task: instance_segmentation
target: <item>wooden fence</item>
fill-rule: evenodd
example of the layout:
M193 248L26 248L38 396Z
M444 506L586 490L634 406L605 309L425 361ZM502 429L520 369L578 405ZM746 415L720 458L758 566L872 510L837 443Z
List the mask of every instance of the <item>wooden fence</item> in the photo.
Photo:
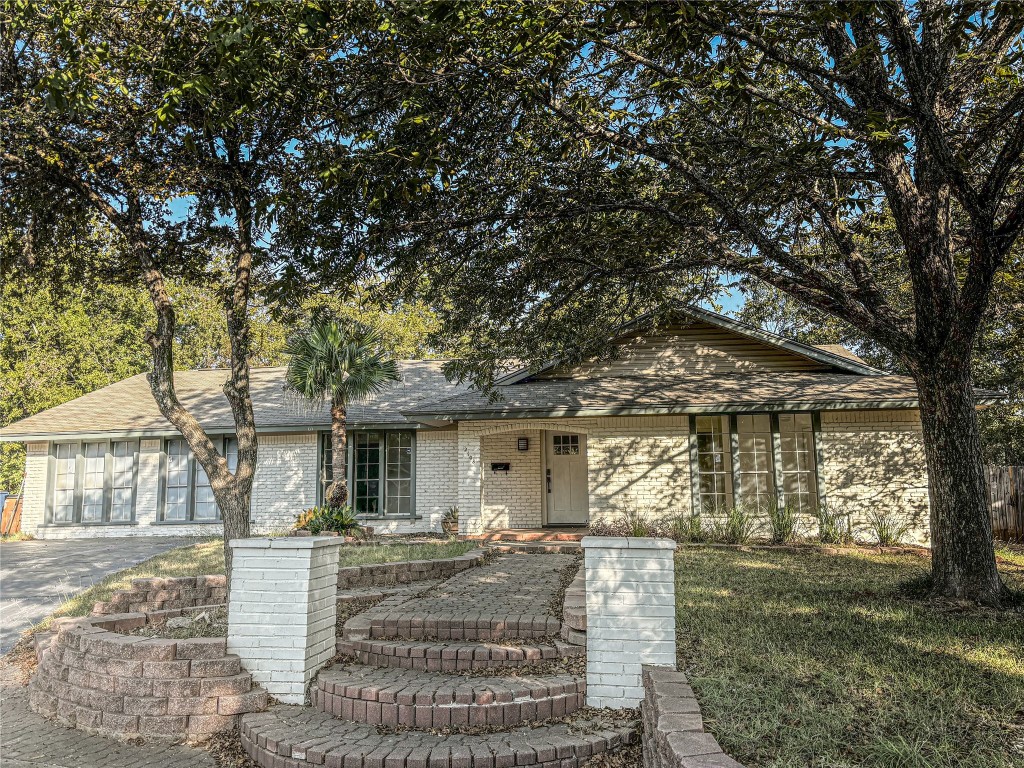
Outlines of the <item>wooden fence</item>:
M994 538L1007 541L1024 541L1024 466L986 466L986 472Z

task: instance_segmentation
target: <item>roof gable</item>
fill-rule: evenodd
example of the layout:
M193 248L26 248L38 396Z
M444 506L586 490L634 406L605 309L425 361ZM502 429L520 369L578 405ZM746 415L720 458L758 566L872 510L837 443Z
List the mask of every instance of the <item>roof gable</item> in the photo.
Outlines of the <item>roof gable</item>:
M700 308L680 306L658 326L650 313L621 327L611 341L617 353L608 359L596 359L577 365L567 365L558 360L550 361L536 370L519 369L498 380L496 384L507 385L529 380L560 378L584 378L598 376L646 376L783 371L847 373L876 376L882 372L869 366L844 349L845 353L799 343Z

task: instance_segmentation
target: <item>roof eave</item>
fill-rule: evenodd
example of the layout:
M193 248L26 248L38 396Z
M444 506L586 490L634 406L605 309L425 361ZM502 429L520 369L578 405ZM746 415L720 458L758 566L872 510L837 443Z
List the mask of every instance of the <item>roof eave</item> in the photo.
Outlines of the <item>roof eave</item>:
M917 409L920 401L916 398L897 398L893 399L850 400L801 400L713 403L704 404L692 403L663 406L625 406L602 408L513 408L482 411L420 412L404 412L406 418L433 423L459 421L534 418L583 417L725 413L836 410L854 410ZM984 396L976 398L976 404L980 407L986 407L1001 401L999 397Z
M20 433L0 431L0 443L54 442L69 441L97 441L113 439L156 439L181 436L173 427L126 430L109 430L48 432L42 431ZM419 420L385 421L370 422L348 421L349 430L424 429L431 426ZM256 434L285 434L328 431L331 426L330 422L299 425L257 426ZM235 426L208 426L203 429L210 435L221 435L234 434Z

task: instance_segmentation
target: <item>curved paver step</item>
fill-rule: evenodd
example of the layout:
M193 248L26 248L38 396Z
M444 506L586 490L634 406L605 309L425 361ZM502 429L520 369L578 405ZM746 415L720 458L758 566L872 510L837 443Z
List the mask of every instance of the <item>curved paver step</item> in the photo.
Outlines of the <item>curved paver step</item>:
M398 610L367 613L369 638L379 638L415 640L431 639L445 641L477 640L494 641L505 639L535 639L553 637L561 632L561 620L547 614L489 614L471 611L438 613L420 612L400 606ZM345 624L345 639L358 639L349 633L351 620Z
M522 724L570 714L584 705L586 681L568 674L481 677L354 665L333 667L320 673L311 691L311 700L314 707L342 720L394 727L400 726L421 729L492 727L511 728Z
M485 641L447 642L360 639L351 641L338 639L337 654L353 656L361 663L372 666L422 670L434 672L458 672L509 667L524 667L548 661L579 656L586 652L583 647L559 641L525 645L510 645Z
M587 757L613 750L636 739L635 727L610 728L581 719L577 723L532 727L524 726L502 733L441 735L418 731L382 732L375 726L338 720L311 707L277 705L264 712L243 716L241 723L241 741L246 754L264 768L302 768L321 765L342 768L426 768L436 766L455 768L491 768L526 765L536 768L577 768Z

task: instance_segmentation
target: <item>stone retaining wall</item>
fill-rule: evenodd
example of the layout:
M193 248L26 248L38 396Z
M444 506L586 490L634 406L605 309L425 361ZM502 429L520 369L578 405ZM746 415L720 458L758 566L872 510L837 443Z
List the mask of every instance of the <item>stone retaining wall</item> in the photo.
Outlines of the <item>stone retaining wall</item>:
M108 602L96 602L92 612L93 616L102 615L180 609L206 605L227 603L226 579L224 575L202 575L191 577L156 578L134 578L130 589L116 591Z
M31 708L38 713L84 731L120 738L144 737L194 741L222 731L235 729L240 714L260 711L267 706L267 692L253 685L250 675L241 668L239 656L226 653L226 638L163 639L122 634L151 623L158 625L183 612L179 608L155 612L117 614L90 618L58 620L58 632L42 647L40 663L29 684Z
M430 560L420 560L353 566L340 568L338 572L338 589L347 589L371 587L385 587L425 580L446 579L464 570L481 565L486 561L488 554L486 550L476 549L454 558Z
M567 589L564 595L561 636L568 643L585 647L587 643L586 633L587 623L586 594L586 568L581 564L578 573Z
M643 768L744 768L741 764L725 754L712 734L705 732L699 706L685 675L670 668L644 665L642 669L642 678L645 696L641 705L643 724Z

